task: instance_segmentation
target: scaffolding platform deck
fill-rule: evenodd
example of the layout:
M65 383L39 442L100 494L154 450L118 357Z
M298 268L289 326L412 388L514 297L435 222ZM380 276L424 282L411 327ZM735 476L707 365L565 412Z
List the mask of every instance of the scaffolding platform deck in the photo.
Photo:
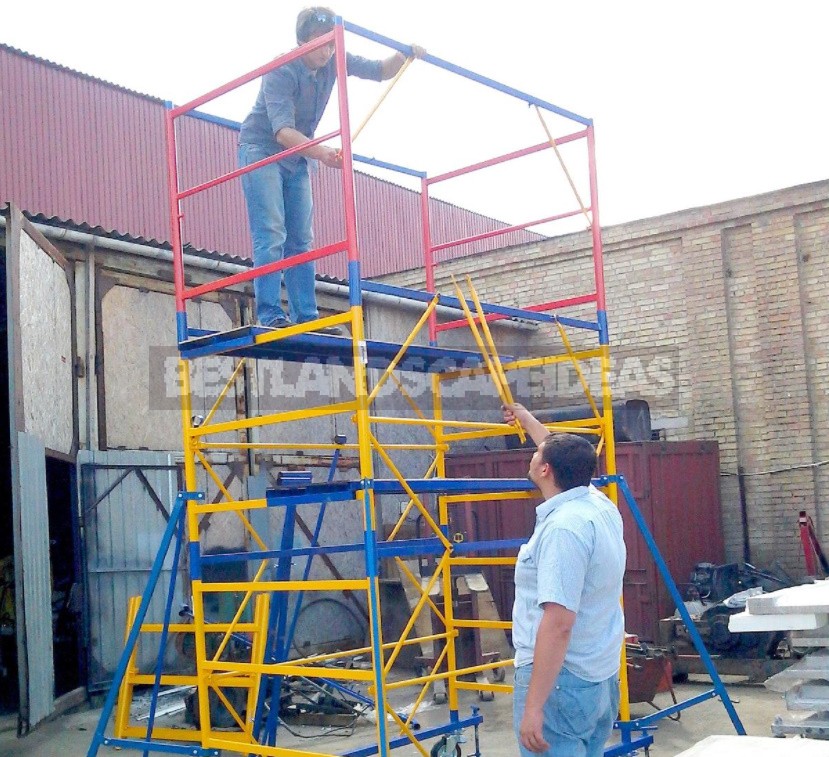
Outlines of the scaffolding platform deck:
M355 499L357 492L371 488L378 495L388 494L403 495L406 491L398 479L374 479L367 481L342 481L326 483L315 483L302 486L269 489L266 494L268 506L277 506L350 500ZM429 479L408 479L406 483L415 494L454 494L505 493L534 491L536 487L527 479L460 479L433 478Z
M315 362L334 365L352 366L354 358L353 341L350 335L336 336L310 332L289 335L282 338L262 341L281 330L255 325L249 325L222 332L202 332L191 330L192 337L179 343L180 356L186 360L216 355L297 362ZM478 352L451 348L409 345L397 366L400 370L424 373L437 373L465 368L478 368L485 365L484 357ZM365 340L365 354L367 367L385 369L400 351L400 344L375 340ZM510 356L501 356L505 360L512 360Z

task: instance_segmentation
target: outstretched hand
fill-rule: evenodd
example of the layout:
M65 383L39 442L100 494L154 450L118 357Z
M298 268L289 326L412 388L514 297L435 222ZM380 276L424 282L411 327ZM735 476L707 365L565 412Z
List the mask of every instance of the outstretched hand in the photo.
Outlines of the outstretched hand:
M529 412L521 403L503 404L502 409L504 416L504 422L512 426L519 424L524 425L527 418L531 416Z
M423 59L427 54L426 49L420 46L415 44L411 44L411 57L418 59Z

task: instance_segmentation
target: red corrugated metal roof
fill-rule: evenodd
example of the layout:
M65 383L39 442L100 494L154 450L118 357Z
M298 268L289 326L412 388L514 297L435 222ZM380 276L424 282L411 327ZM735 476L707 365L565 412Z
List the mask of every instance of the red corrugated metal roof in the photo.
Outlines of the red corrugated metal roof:
M30 212L79 226L99 228L110 234L165 243L169 238L166 186L164 102L71 70L0 44L0 201L11 201ZM359 172L356 181L362 274L369 277L422 266L419 196L413 191ZM239 183L233 181L184 201L184 240L193 247L247 260L251 257L244 201ZM226 124L196 118L179 119L181 187L191 186L234 169L236 161L236 130ZM315 199L315 235L320 246L343 238L340 173L323 167L313 180ZM434 239L445 239L448 228L458 237L504 227L503 223L438 200L431 200ZM466 255L540 238L530 232L515 232L441 253L443 258ZM344 277L346 264L343 259L323 261L320 272Z

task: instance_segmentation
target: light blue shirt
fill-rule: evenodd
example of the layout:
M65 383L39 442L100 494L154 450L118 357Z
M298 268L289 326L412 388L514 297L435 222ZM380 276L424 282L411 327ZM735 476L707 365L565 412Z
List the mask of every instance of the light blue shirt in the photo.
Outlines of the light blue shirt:
M618 672L624 632L624 620L620 603L626 556L621 515L614 503L592 485L570 489L555 496L538 506L536 524L531 538L519 551L515 572L515 601L513 609L513 641L516 667L532 664L537 633L545 603L556 603L575 613L576 617L563 666L578 677L591 682L602 682Z

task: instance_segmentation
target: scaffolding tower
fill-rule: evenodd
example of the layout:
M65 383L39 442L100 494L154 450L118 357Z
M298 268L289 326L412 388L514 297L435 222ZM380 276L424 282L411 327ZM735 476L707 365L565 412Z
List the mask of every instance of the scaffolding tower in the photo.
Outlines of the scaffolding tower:
M469 690L498 694L511 692L503 674L513 661L500 658L473 665L460 664L456 643L463 629L507 631L510 622L455 617L451 587L458 572L474 567L515 564L514 551L526 540L454 541L451 523L457 504L533 497L532 485L524 479L447 479L446 457L456 443L524 433L500 422L444 417L444 392L450 382L489 376L499 401L512 402L510 378L520 371L563 363L573 368L591 411L583 418L549 425L548 429L598 436L606 475L598 481L616 502L620 486L647 539L647 528L615 467L609 345L596 176L594 134L591 120L432 56L424 61L535 107L548 138L538 144L436 176L353 154L348 105L345 41L347 31L409 55L410 47L339 19L334 29L247 75L167 112L169 194L176 302L185 475L144 594L130 600L126 645L89 751L91 757L103 745L176 754L217 755L224 751L253 755L318 755L317 750L280 746L279 703L283 682L297 677L347 694L376 713L373 741L345 752L351 757L388 754L397 747L412 746L419 754L446 755L459 753L464 729L476 728L475 753L480 754L477 733L481 713L461 714L459 692ZM192 187L180 187L176 121L196 108L309 52L334 42L340 127L301 147L340 139L345 228L341 242L195 287L185 283L182 237L182 202L187 198L298 152L298 147ZM455 282L449 294L436 292L436 264L439 250L579 215L586 217L592 238L592 286L570 297L521 307L481 300L472 281ZM582 141L587 153L589 197L583 202L565 168L576 201L571 209L518 225L437 244L431 240L430 190L437 183L548 149L560 159L559 146ZM278 330L249 324L223 333L198 330L188 325L187 302L297 264L343 253L348 256L348 311ZM420 177L425 291L369 282L361 277L354 181L354 162L368 163ZM353 391L333 402L222 422L215 415L250 360L309 361L348 369ZM341 592L360 598L368 616L367 645L323 654L297 656L291 645L304 596L319 592ZM333 456L326 482L290 472L258 498L234 499L212 467L208 456L218 450L239 454L278 449L304 450ZM364 297L373 292L417 302L423 312L404 340L395 343L366 337ZM559 337L550 354L528 358L498 354L493 333L505 321L545 325ZM205 418L195 416L190 393L191 366L215 355L237 360L234 372ZM392 562L417 601L399 638L383 638L380 572ZM247 552L205 552L200 539L199 519L213 513L233 514L242 524L253 548ZM257 442L255 432L268 426L295 429L307 419L340 416L352 431L331 441ZM158 692L166 686L194 687L198 731L158 726ZM355 501L361 510L363 539L358 543L320 543L326 508ZM355 577L309 578L312 559L346 553L362 555L364 574ZM621 741L606 754L624 754L651 743L650 719L630 721L626 695L622 697ZM446 682L447 721L429 728L418 728L417 711L436 681ZM412 645L435 645L425 673L407 677L390 674L401 653ZM194 673L165 671L165 654L171 635L187 639L195 661ZM170 552L173 566L162 623L147 622L147 610ZM429 413L420 408L397 376L401 371L425 375L432 386ZM377 414L376 399L390 381L403 396L410 413L393 417ZM184 622L172 622L175 581L186 565L192 602ZM300 510L311 503L320 506L308 546L297 547L294 530ZM394 456L411 450L428 454L432 462L419 478L404 475ZM222 563L251 566L245 581L207 581L206 570ZM137 686L149 687L152 694L147 724L135 723L129 711ZM383 428L395 426L426 431L428 441L383 443ZM283 513L278 540L254 527L255 515L277 509ZM383 496L406 499L396 523L384 533L380 505ZM139 642L158 644L157 664L151 673L139 671L135 658ZM344 450L357 455L360 470L356 480L337 480L337 459ZM738 732L743 728L712 665L713 690L693 702L720 696ZM234 607L231 620L218 620L205 609L206 598L221 596ZM478 349L470 350L441 344L442 334L464 328ZM575 131L553 138L542 114L552 113L577 126ZM199 471L205 472L224 495L212 503L198 487ZM431 576L417 576L407 560L428 556L436 563ZM404 713L392 706L395 691L413 689L415 703ZM425 533L405 539L404 524L412 512L425 524ZM583 365L598 364L600 395L594 398ZM684 606L652 539L648 542L680 608ZM321 326L346 325L348 337L315 333ZM217 709L230 714L235 731L215 725ZM357 655L371 661L365 669L337 663ZM305 566L298 580L290 568L297 561ZM107 735L108 721L114 713L113 736ZM711 663L697 635L699 652Z

